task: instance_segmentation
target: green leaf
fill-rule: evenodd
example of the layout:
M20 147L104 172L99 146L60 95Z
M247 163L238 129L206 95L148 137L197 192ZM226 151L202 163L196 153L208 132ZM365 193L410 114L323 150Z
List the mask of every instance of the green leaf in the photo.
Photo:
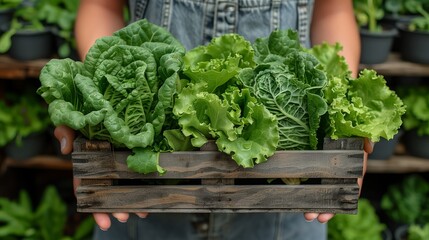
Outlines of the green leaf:
M159 152L162 148L163 138L162 132L170 127L177 127L177 121L171 116L175 97L180 89L181 83L179 72L182 68L185 49L168 31L145 20L141 20L131 24L110 36L99 38L89 50L83 63L66 59L52 61L43 68L40 78L42 85L37 91L49 105L49 112L54 125L65 125L81 132L86 138L93 139L106 140L113 143L114 147L141 148L150 148Z
M347 92L345 96L339 96L330 103L329 112L330 123L332 128L329 135L333 138L347 137L354 136L366 137L370 139L374 142L378 142L381 136L388 140L393 138L402 124L402 116L405 112L405 108L401 99L397 96L395 92L391 90L387 87L385 79L372 70L363 70L357 79L349 79Z
M130 169L136 172L146 174L154 172L159 172L157 173L163 174L167 171L160 166L159 165L159 152L155 152L149 149L141 148L134 148L133 150L132 148L133 154L128 156L127 160L127 164Z
M253 58L254 53L250 43L241 36L237 34L226 34L214 39L206 46L199 46L187 52L184 58L184 67L183 72L190 78L192 83L198 83L203 82L207 83L207 92L211 93L234 77L242 68L253 67L255 66Z

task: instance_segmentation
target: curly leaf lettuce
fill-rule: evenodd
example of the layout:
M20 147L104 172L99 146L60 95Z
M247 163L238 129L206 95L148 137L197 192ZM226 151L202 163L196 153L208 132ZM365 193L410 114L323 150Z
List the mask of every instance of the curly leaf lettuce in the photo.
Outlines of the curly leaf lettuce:
M192 146L199 147L211 140L215 140L219 150L231 155L232 159L236 161L238 165L245 167L252 167L256 164L266 161L268 157L274 154L278 141L278 130L276 118L260 103L252 96L248 90L237 84L236 77L244 68L251 68L255 67L254 56L254 51L250 43L237 34L227 34L218 38L214 38L208 45L196 47L185 54L183 72L189 79L189 84L181 91L176 100L173 112L177 118L183 134L191 139Z
M403 100L405 105L407 106L407 110L403 117L403 123L404 129L409 131L413 130L417 131L418 135L429 135L429 88L426 86L403 86L398 89L399 94Z
M199 84L191 84L179 94L173 110L179 121L183 134L191 137L192 146L200 147L210 139L214 139L217 145L219 150L228 154L236 161L238 165L245 167L252 167L256 164L264 162L275 152L278 141L278 131L276 118L261 104L259 104L246 88L241 90L236 87L229 87L221 96L201 90L207 85Z
M109 140L116 147L126 147L134 150L134 154L128 158L128 165L132 170L143 173L156 172L164 172L158 165L157 151L163 148L159 144L163 138L162 131L170 126L178 125L172 114L174 100L180 82L179 71L181 71L185 49L167 30L152 24L145 20L140 20L116 32L111 36L98 39L88 52L84 62L74 61L69 59L57 60L52 60L42 69L40 77L41 86L37 91L49 105L49 112L54 125L66 125L80 132L89 139Z
M250 43L241 36L237 34L227 34L213 39L207 46L199 46L187 52L184 58L184 65L183 72L190 78L192 83L206 82L208 92L214 92L218 86L223 85L237 75L241 69L255 66L253 49Z
M402 124L402 115L406 112L405 107L402 101L393 90L388 87L384 78L373 70L363 69L357 78L352 77L344 58L338 54L341 48L338 44L334 45L322 44L314 47L309 51L320 60L327 74L329 81L323 91L328 103L328 116L324 119L327 119L326 135L334 139L345 137L365 137L374 142L378 142L381 137L388 140L393 138Z

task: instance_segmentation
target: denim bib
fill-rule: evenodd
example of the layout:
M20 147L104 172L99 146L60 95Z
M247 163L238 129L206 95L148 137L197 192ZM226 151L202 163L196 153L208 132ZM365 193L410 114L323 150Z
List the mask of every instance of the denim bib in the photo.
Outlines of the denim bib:
M298 31L302 43L306 46L310 46L309 35L309 23L310 25L314 0L235 0L231 1L213 0L138 0L129 2L132 21L145 18L151 22L167 29L188 49L192 48L199 45L205 45L213 38L228 33L237 33L243 36L251 42L260 37L267 37L273 30L280 29L294 29Z

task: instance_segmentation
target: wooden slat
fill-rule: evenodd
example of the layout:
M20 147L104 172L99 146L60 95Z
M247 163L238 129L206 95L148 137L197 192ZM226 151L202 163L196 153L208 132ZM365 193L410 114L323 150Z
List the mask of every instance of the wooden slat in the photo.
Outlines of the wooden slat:
M0 55L0 78L3 79L24 80L28 78L39 78L40 72L43 67L50 59L40 59L29 61L20 61L13 59L6 55Z
M391 53L388 58L386 62L378 64L362 64L358 67L361 69L374 69L378 74L388 76L398 76L405 77L403 76L420 77L425 77L429 76L429 64L419 64L401 60L400 54L396 53Z
M162 153L160 156L160 165L167 170L167 173L161 176L155 173L145 175L133 172L129 170L126 163L126 159L130 152L90 152L72 153L74 176L78 178L102 178L121 179L125 178L136 179L173 179L182 178L186 179L195 178L356 178L362 176L363 150L321 150L319 151L279 151L271 157L265 163L259 164L252 168L244 168L240 167L226 155L222 153L214 151L202 151L184 152Z
M310 212L356 213L359 189L356 183L339 185L270 185L266 186L256 185L212 185L206 186L200 185L168 186L164 185L158 186L110 186L106 187L92 186L79 187L77 191L78 211L83 212L206 212L225 212L232 211L236 212L273 211ZM111 206L116 206L113 210Z

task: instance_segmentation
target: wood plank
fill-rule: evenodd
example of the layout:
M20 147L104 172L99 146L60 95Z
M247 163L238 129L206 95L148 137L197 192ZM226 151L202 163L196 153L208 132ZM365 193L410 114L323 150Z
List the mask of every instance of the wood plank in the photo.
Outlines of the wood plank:
M9 168L20 168L41 169L64 170L72 170L72 162L68 159L63 159L59 157L48 155L39 155L41 156L36 156L26 160L18 161L10 158L6 158L4 162L3 161L2 171L6 171L8 167Z
M110 186L106 187L92 186L79 187L77 191L78 211L83 212L195 212L233 212L266 211L321 212L346 213L356 213L359 189L357 184L344 184L342 185L271 185L267 186L255 185L211 185L207 186L197 185L169 186L164 185L150 186Z
M386 76L409 76L422 77L429 76L429 64L421 64L404 61L400 58L400 54L396 53L391 53L388 58L386 62L378 64L361 64L359 69L374 69L378 74Z
M50 59L40 59L28 61L21 61L10 58L8 55L4 54L0 56L0 79L23 80L30 78L38 78L41 70L44 66Z
M363 173L363 150L324 150L304 151L300 150L298 151L278 151L264 163L256 165L252 168L243 168L239 166L225 154L215 151L188 151L168 153L161 153L159 163L162 167L166 169L167 173L161 176L155 173L145 175L133 172L129 170L126 163L126 158L131 153L127 151L117 152L74 152L72 155L74 176L78 178L147 179L175 179L182 178L186 179L199 178L354 178L361 177Z
M420 158L408 155L393 155L389 160L384 160L368 159L367 166L367 173L381 173L388 174L393 173L395 174L412 173L429 172L429 159Z

